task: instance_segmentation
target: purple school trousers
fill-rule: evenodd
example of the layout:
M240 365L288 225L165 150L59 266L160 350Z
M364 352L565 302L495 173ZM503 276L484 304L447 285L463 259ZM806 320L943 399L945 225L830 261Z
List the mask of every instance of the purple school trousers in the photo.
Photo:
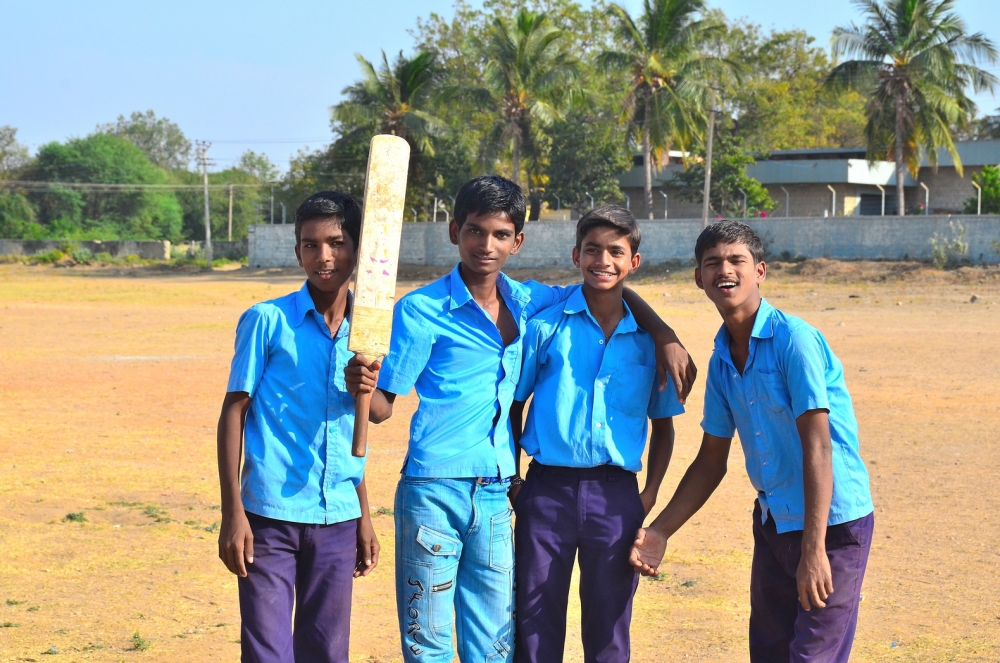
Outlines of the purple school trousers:
M826 538L827 555L830 561L834 591L826 601L826 607L805 611L798 602L796 572L801 556L802 530L777 534L773 518L762 524L760 504L756 502L753 517L754 550L751 574L751 611L749 637L751 663L848 663L857 624L861 588L873 537L874 515L870 514L859 519L828 527Z
M353 574L357 559L357 520L325 525L296 523L272 519L247 513L254 540L254 562L247 565L247 577L238 579L241 619L241 650L243 663L348 663Z
M633 597L638 585L638 575L628 561L631 546L645 516L635 473L608 465L592 468L569 468L545 466L533 461L524 484L515 501L516 612L515 663L557 663L563 660L569 590L574 561L579 557L584 659L587 663L624 663L631 657L629 632Z

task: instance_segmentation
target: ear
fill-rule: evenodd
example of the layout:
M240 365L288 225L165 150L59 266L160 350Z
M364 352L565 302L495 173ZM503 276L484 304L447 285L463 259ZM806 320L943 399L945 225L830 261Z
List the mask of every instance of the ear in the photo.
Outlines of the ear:
M294 249L298 264L301 268L303 266L302 261L300 249L300 244L296 242Z
M700 267L696 267L694 271L694 279L696 284L698 288L704 290L703 280L702 279L702 275Z
M460 229L456 221L452 220L449 224L449 236L450 240L453 245L458 245L459 241L459 235Z
M511 250L510 255L517 254L523 243L525 236L523 232L519 232L515 237L513 247Z
M755 267L756 283L759 284L763 282L766 278L767 268L765 262L761 260Z
M572 250L572 262L574 266L578 269L580 268L580 251L578 247L574 246Z
M629 275L634 274L636 270L637 270L641 263L641 253L634 253L631 259L630 264Z

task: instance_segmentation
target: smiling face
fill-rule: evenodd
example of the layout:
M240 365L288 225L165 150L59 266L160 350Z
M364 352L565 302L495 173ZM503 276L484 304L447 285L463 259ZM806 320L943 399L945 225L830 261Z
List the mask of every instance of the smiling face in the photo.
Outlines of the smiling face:
M695 269L695 280L698 287L704 290L709 298L717 307L724 317L733 312L744 309L748 312L756 311L760 298L759 284L766 278L766 264L762 261L756 264L748 246L742 243L720 243L705 250L702 256L700 266Z
M624 280L637 269L641 261L641 254L632 252L628 236L619 229L607 226L595 226L582 238L579 248L573 247L573 264L581 270L586 287L603 291L624 287Z
M458 246L462 265L473 273L484 276L499 272L510 255L516 254L524 238L523 233L516 232L514 224L505 213L487 213L485 214L469 214L460 228L455 221L451 222L449 229L451 242Z
M319 291L326 293L334 293L347 284L352 276L357 258L356 248L352 239L343 229L340 220L334 217L327 217L302 222L300 240L295 249L299 264L304 270L310 284Z

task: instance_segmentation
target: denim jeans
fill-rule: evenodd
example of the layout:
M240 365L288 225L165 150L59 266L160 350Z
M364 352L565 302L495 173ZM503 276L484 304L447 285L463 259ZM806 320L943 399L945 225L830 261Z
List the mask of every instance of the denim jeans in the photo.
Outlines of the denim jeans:
M414 663L418 661L448 663L453 659L452 636L456 632L459 657L462 663L512 661L513 635L514 565L511 511L507 499L508 483L479 484L476 479L441 479L403 476L398 486L395 503L396 548L396 595L404 661Z

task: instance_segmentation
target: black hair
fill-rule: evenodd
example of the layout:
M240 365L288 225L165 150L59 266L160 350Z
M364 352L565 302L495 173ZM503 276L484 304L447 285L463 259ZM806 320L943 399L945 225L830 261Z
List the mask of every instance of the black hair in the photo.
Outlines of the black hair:
M340 221L342 229L350 236L354 243L355 251L359 246L359 242L362 217L361 209L355 200L348 194L342 192L328 191L322 191L312 195L300 204L295 213L295 232L296 246L301 242L301 230L304 223L311 220L334 218Z
M617 230L628 239L633 255L638 252L641 239L641 231L635 219L629 210L618 205L604 205L584 214L578 222L576 234L576 248L580 250L584 238L590 231L597 227L608 227Z
M463 185L456 196L454 210L454 219L459 228L463 225L469 214L480 215L495 213L505 214L515 227L515 232L520 233L524 225L526 213L526 199L520 186L512 181L497 175L486 175L474 178Z
M721 243L728 244L742 244L746 246L752 255L755 264L762 262L764 258L764 247L761 239L749 225L740 221L727 219L711 224L702 231L697 240L695 250L696 263L700 267L703 256L706 251Z

